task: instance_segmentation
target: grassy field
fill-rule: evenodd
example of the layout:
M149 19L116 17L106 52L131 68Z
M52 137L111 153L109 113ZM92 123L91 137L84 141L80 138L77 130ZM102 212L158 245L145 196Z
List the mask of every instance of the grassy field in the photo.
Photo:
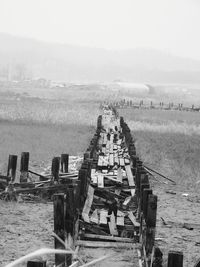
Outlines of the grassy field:
M121 110L121 114L127 119L128 124L132 131L136 142L137 151L146 165L155 169L179 183L185 186L187 190L191 189L199 190L200 178L200 114L192 112L170 111L148 110Z
M38 163L48 161L54 156L59 155L64 152L71 154L82 154L86 148L95 130L97 117L100 111L99 108L100 103L104 101L111 101L126 98L138 99L145 98L149 100L150 96L146 93L143 95L137 95L131 94L131 90L121 90L114 88L95 84L88 85L69 85L65 88L54 88L48 89L34 88L15 88L15 90L7 90L0 88L0 145L1 149L0 158L0 171L5 172L7 164L7 159L9 154L19 154L23 151L29 151L31 154L31 161ZM195 112L190 112L151 110L139 110L127 109L118 111L124 117L132 131L136 141L137 150L144 162L176 180L188 186L197 185L200 178L199 172L200 166L200 114ZM166 97L166 86L164 94L158 93L151 97L155 101L159 101L159 96ZM175 95L173 90L173 93L169 94L167 100ZM185 94L178 97L183 101Z

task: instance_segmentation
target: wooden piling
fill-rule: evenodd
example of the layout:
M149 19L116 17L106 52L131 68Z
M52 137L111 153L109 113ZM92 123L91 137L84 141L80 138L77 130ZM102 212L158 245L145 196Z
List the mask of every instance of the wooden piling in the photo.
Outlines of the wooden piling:
M62 193L58 194L54 194L54 231L56 235L64 241L65 238L64 233L64 226L65 228L64 219L65 219L64 212L64 194ZM61 254L55 254L55 265L57 266L65 262L65 255ZM55 246L55 249L63 249L66 247L62 244L55 238L54 242Z
M152 194L152 189L148 188L144 188L143 193L143 206L142 208L145 220L146 220L147 216L148 202L148 196Z
M52 160L52 166L51 170L53 179L55 181L59 181L59 175L60 161L60 157L54 157Z
M74 234L76 217L75 200L74 190L73 188L67 190L65 198L65 216L64 220L65 238L65 243L69 248L73 249L74 245ZM72 254L70 254L65 256L65 260L66 266L68 266L72 264Z
M80 208L81 209L83 208L84 202L86 198L86 192L85 188L86 190L87 180L87 169L80 168L82 169L79 170L79 174L78 179L80 182Z
M182 252L174 251L170 251L168 254L168 265L166 266L171 267L183 267L183 254Z
M147 226L152 227L156 227L156 221L157 205L157 196L155 195L148 195L148 199L147 214L147 218L146 220Z
M20 171L21 173L20 178L20 182L26 182L28 181L28 177L29 161L29 152L22 152L21 155Z
M69 154L61 154L61 172L68 173L69 159Z
M17 155L9 155L8 164L7 176L10 177L11 177L11 182L14 182L16 177L16 173L17 161Z

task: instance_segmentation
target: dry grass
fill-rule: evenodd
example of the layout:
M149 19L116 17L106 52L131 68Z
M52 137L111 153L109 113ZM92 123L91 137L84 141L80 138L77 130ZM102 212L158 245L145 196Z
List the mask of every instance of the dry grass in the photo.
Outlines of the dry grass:
M199 190L200 172L200 114L191 112L170 111L148 110L143 110L141 111L135 110L131 112L131 110L124 110L122 113L124 117L128 119L128 124L131 129L136 140L137 151L145 163L151 167L170 177L188 189Z
M5 173L7 166L8 154L15 154L20 155L24 151L30 151L30 156L31 162L34 162L40 165L50 161L54 156L58 156L62 153L68 153L71 155L83 154L86 149L93 134L95 128L90 126L80 124L80 125L71 124L65 125L47 125L24 123L2 122L0 130L0 144L1 148L0 159L0 172Z

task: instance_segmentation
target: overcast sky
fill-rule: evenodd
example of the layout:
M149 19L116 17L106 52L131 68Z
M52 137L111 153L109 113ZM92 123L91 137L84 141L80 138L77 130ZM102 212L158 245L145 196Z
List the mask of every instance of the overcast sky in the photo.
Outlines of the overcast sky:
M41 40L88 46L115 49L121 49L141 47L146 47L157 48L177 55L190 57L200 59L200 0L0 0L0 32L4 32L22 36L33 37Z

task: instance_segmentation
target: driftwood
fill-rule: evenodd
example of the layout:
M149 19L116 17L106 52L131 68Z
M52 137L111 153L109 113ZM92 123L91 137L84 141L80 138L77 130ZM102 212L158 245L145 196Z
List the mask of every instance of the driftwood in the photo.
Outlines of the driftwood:
M172 228L172 226L181 228L185 228L189 230L198 229L200 229L200 224L190 223L184 223L178 222L168 221L164 220L161 216L161 219L163 223L163 225L167 226L171 226Z

